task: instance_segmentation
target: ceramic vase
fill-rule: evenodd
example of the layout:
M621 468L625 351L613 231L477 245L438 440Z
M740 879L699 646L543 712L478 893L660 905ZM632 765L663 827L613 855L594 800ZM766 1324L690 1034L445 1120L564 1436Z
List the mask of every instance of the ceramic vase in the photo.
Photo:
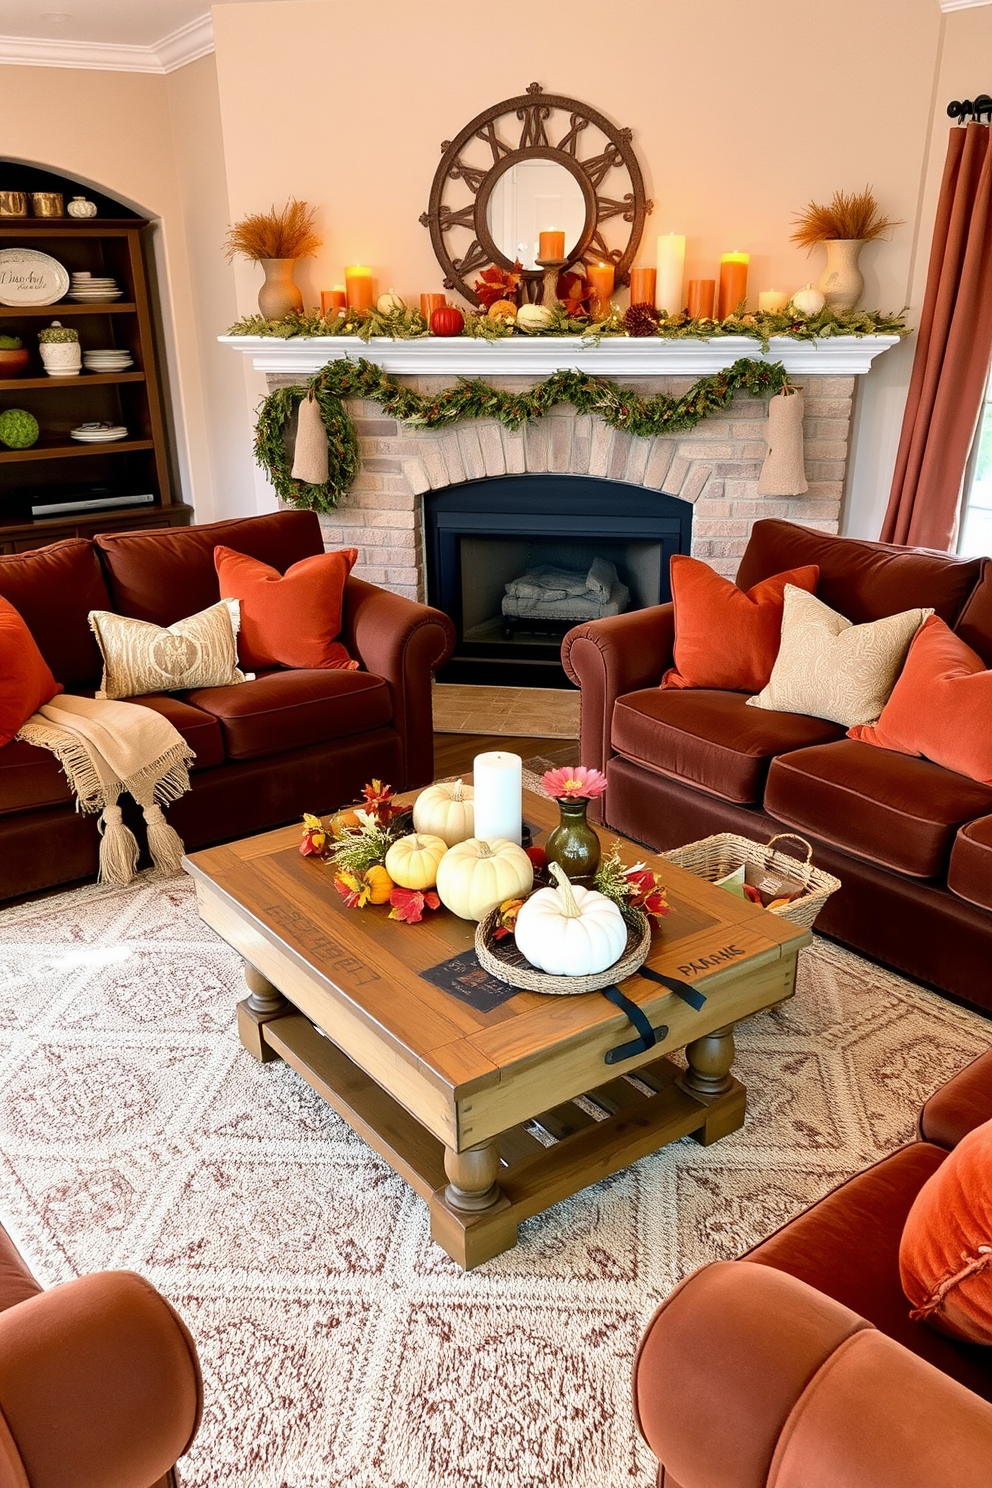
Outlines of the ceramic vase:
M47 376L70 376L79 375L81 368L81 350L79 341L71 342L43 342L39 344L39 351Z
M281 259L258 259L265 273L265 279L258 295L259 310L267 320L278 320L284 318L291 310L303 311L303 297L293 278L295 258Z
M864 288L864 280L858 265L859 256L864 245L863 240L838 240L824 240L826 255L826 268L817 285L825 297L827 307L835 312L854 309L858 304Z
M600 841L595 831L586 820L588 799L557 798L560 812L560 822L547 839L546 852L548 862L556 862L573 882L590 888L600 860Z
M74 196L71 200L66 209L68 215L74 218L81 219L91 218L97 215L97 208L95 203L82 196Z

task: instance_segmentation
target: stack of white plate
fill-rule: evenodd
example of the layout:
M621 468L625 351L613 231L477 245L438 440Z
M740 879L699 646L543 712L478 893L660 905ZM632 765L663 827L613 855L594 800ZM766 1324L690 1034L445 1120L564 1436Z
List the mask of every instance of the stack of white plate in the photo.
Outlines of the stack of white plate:
M121 297L123 293L114 278L105 276L95 276L83 270L72 274L70 298L82 303L99 303L112 301Z
M125 349L108 348L83 351L83 361L86 368L93 372L108 373L125 370L133 365L133 359L129 351Z
M105 422L94 421L80 425L71 431L71 438L79 442L93 443L118 441L127 437L128 431L125 426L115 426Z

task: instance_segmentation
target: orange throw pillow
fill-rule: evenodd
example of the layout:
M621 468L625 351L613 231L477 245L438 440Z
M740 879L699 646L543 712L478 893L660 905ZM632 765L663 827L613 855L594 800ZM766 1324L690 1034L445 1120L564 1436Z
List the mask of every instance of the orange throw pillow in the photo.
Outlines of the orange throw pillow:
M931 615L916 634L899 677L877 723L857 726L849 730L849 737L896 752L923 757L981 783L992 785L992 674L981 657L955 635L942 619Z
M344 585L359 553L353 548L315 555L291 565L284 573L254 558L221 545L213 550L221 597L239 600L241 615L238 649L241 667L258 672L280 666L291 668L357 669L358 665L337 639L341 631Z
M672 555L670 572L675 615L674 666L662 677L662 687L701 687L756 693L768 684L780 647L785 586L789 584L814 594L820 571L816 565L802 567L767 578L746 592L699 560L686 555Z
M969 1132L922 1187L908 1215L901 1240L899 1258L902 1287L913 1308L910 1316L952 1337L992 1346L992 1182L992 1120Z
M6 599L0 597L0 747L10 742L30 716L53 697L63 691L62 685L56 681L21 615Z

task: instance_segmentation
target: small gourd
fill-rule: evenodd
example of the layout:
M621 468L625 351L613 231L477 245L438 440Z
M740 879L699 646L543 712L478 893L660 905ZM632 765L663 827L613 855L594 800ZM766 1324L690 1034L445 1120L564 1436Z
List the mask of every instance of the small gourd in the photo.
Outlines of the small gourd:
M487 313L488 318L503 321L511 325L516 319L518 312L517 306L512 301L505 299L499 299L489 306Z
M394 884L406 889L421 890L432 888L435 884L438 866L447 851L447 844L440 837L415 833L400 838L389 847L384 860L384 868Z
M436 891L445 907L462 919L479 921L505 900L520 897L529 892L533 884L533 867L529 858L520 846L506 839L496 838L489 841L470 838L450 848L438 866Z
M521 306L517 312L516 323L518 328L528 333L532 333L546 329L552 319L552 311L548 308L541 305L526 304Z
M473 789L458 781L431 785L422 791L413 807L413 823L415 831L434 835L443 839L449 848L474 836L474 812Z
M377 298L377 309L380 314L387 315L402 312L406 307L405 302L391 286L388 291Z
M826 302L823 293L808 283L804 288L796 292L792 297L791 303L794 309L804 315L809 317L817 315L823 309Z
M439 336L457 336L463 331L465 322L463 312L455 306L442 306L434 310L431 316L429 327L431 334Z
M517 947L530 963L538 969L552 975L579 976L595 975L613 964L623 953L627 940L627 926L616 903L601 893L572 884L558 864L551 862L548 869L557 886L538 890L522 906L517 916L514 931Z
M369 902L374 905L380 905L388 902L394 886L393 881L383 865L374 864L365 871L365 880L370 889Z

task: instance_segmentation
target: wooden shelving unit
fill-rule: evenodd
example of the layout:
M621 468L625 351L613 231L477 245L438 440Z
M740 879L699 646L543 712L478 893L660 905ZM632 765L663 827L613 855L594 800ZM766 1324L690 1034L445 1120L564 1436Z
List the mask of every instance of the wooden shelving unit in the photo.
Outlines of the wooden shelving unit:
M0 334L17 335L33 355L25 376L0 379L0 408L24 408L36 418L42 430L38 443L28 450L0 450L0 553L39 547L64 537L104 531L188 525L193 510L174 498L158 368L156 338L143 248L150 224L137 216L101 216L91 219L0 218L0 248L21 247L41 250L61 262L69 273L86 269L95 275L113 275L127 298L109 304L80 304L67 299L45 306L0 306ZM93 373L83 370L77 378L45 376L38 351L37 332L55 319L78 330L82 349L127 348L135 364L125 372ZM154 504L44 517L32 517L31 506L64 499L67 488L92 485L154 496ZM74 442L70 429L94 419L127 426L128 438L104 444ZM65 200L85 189L65 181Z

